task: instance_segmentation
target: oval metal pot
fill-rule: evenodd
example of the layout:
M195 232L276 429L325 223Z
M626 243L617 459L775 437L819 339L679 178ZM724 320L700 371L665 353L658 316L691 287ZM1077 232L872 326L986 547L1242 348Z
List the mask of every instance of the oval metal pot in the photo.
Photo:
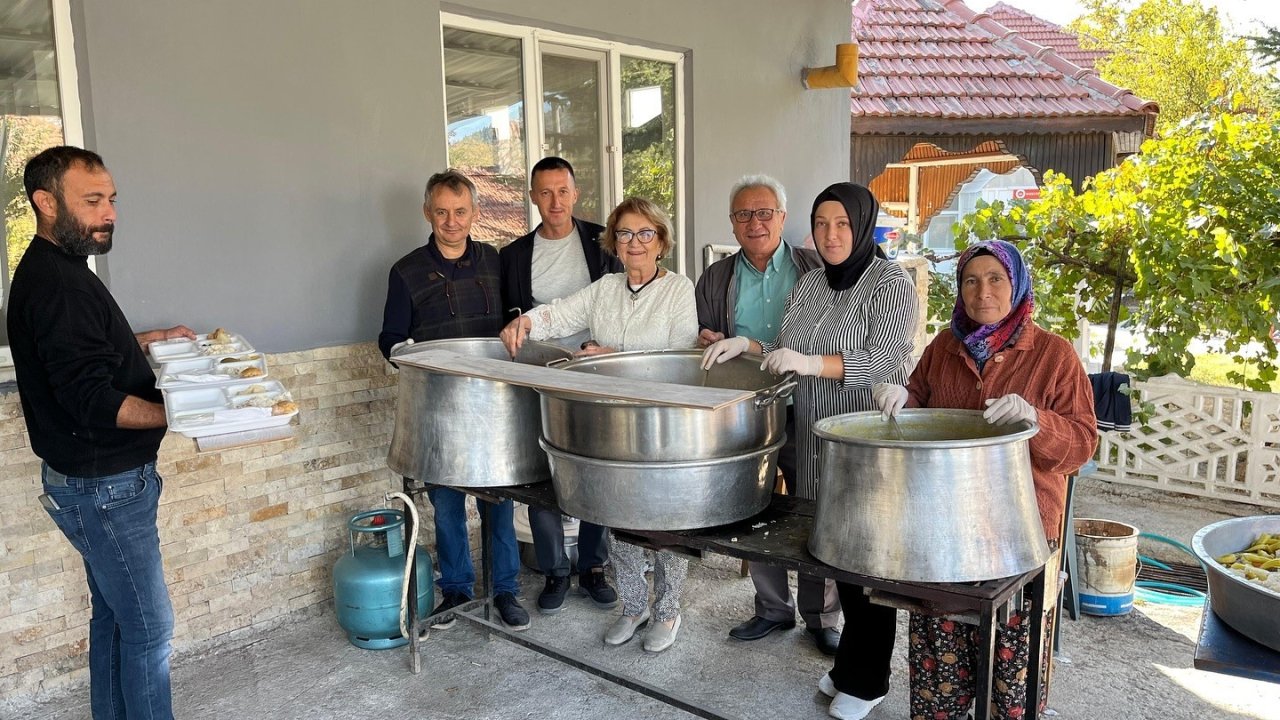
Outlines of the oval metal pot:
M1280 593L1269 591L1256 583L1232 574L1215 560L1221 555L1239 553L1249 547L1257 537L1265 533L1280 534L1280 515L1271 515L1228 519L1211 524L1198 531L1193 538L1192 547L1206 570L1211 608L1225 623L1254 641L1280 652Z
M588 357L557 366L569 371L594 373L626 380L633 379L753 391L753 397L716 410L652 405L541 389L543 435L553 447L580 456L631 462L676 462L735 456L775 444L784 438L786 415L784 399L794 390L795 382L790 376L778 377L760 369L761 357L752 355L740 356L704 372L701 367L702 352L695 350L668 350L647 352L627 352Z
M769 503L775 480L778 454L783 442L736 456L697 461L679 462L626 462L594 459L563 451L542 439L540 443L550 460L557 501L565 513L602 526L635 530L685 530L723 525L748 518L762 511Z
M532 389L484 379L450 375L408 365L400 365L396 418L387 463L390 468L403 476L435 484L458 487L491 487L529 484L551 479L545 454L537 447L541 429L538 394ZM467 356L506 360L511 359L500 341L493 338L460 338L417 343L405 349L401 355L425 349L441 349ZM541 365L573 356L568 350L547 343L525 342L515 362Z
M820 439L820 475L813 532L808 545L812 554L825 563L855 573L896 580L918 582L975 582L1016 575L1043 565L1050 557L1032 483L1028 441L1039 429L1033 422L994 427L986 423L979 411L938 409L903 410L897 415L900 434L875 411L844 414L816 422L814 432Z

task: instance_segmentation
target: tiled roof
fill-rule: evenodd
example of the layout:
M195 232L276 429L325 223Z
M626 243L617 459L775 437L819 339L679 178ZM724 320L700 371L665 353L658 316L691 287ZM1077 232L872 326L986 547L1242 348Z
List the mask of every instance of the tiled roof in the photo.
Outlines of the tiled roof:
M1009 119L1128 117L1143 118L1149 135L1157 106L1100 79L1095 71L1078 66L1048 47L1032 42L983 13L976 13L961 0L853 0L853 35L859 46L859 82L852 92L853 130L858 131L858 118ZM911 132L908 123L901 131Z
M1109 51L1098 49L1085 49L1081 47L1079 36L1053 23L1038 17L1024 10L1000 2L987 9L986 13L1003 26L1019 33L1021 37L1043 46L1052 48L1062 57L1083 68L1094 69L1096 61L1110 55Z
M458 169L475 183L481 211L473 226L471 235L474 239L487 242L500 248L528 232L528 212L525 200L525 179L523 174L513 175L500 173L489 168L473 167L459 167Z

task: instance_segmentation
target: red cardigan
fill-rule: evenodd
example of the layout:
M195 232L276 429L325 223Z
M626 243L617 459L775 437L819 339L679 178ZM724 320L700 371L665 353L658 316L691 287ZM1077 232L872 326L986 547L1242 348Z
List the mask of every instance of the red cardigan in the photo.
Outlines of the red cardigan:
M1076 471L1092 457L1098 441L1092 387L1070 343L1030 322L1015 344L990 357L980 375L974 360L950 330L944 330L929 344L909 379L907 407L985 409L985 401L1016 392L1038 410L1039 431L1029 442L1033 478L1040 515L1047 536L1051 541L1059 538L1066 500L1066 476Z

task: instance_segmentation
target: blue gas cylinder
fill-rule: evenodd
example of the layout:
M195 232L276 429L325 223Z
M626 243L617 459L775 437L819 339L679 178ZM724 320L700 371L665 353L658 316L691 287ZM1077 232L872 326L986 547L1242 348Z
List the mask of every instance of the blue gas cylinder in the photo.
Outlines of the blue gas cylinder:
M406 645L409 639L400 634L401 595L406 560L404 554L404 514L399 510L384 509L357 513L348 522L351 552L343 555L335 564L333 573L335 606L339 625L346 631L351 643L363 649L388 649ZM433 607L433 581L431 560L428 551L419 545L415 554L418 617L426 618Z

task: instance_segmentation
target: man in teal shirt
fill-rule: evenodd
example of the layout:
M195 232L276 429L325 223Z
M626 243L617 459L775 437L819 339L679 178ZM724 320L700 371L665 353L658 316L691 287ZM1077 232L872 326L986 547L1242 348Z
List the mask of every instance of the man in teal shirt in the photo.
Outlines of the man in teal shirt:
M778 181L762 174L739 179L730 192L730 216L733 232L742 250L707 267L697 283L696 296L700 328L699 345L703 348L730 335L769 341L776 340L787 296L803 274L822 265L815 251L792 248L781 240L786 214L786 191ZM796 606L791 597L785 569L755 562L749 564L756 591L754 617L730 630L730 637L743 641L761 639L776 629L794 629ZM833 656L841 639L835 627L841 611L834 582L802 574L797 578L800 613L819 650ZM787 407L787 441L778 459L788 492L794 492L795 460L794 422L791 407Z

